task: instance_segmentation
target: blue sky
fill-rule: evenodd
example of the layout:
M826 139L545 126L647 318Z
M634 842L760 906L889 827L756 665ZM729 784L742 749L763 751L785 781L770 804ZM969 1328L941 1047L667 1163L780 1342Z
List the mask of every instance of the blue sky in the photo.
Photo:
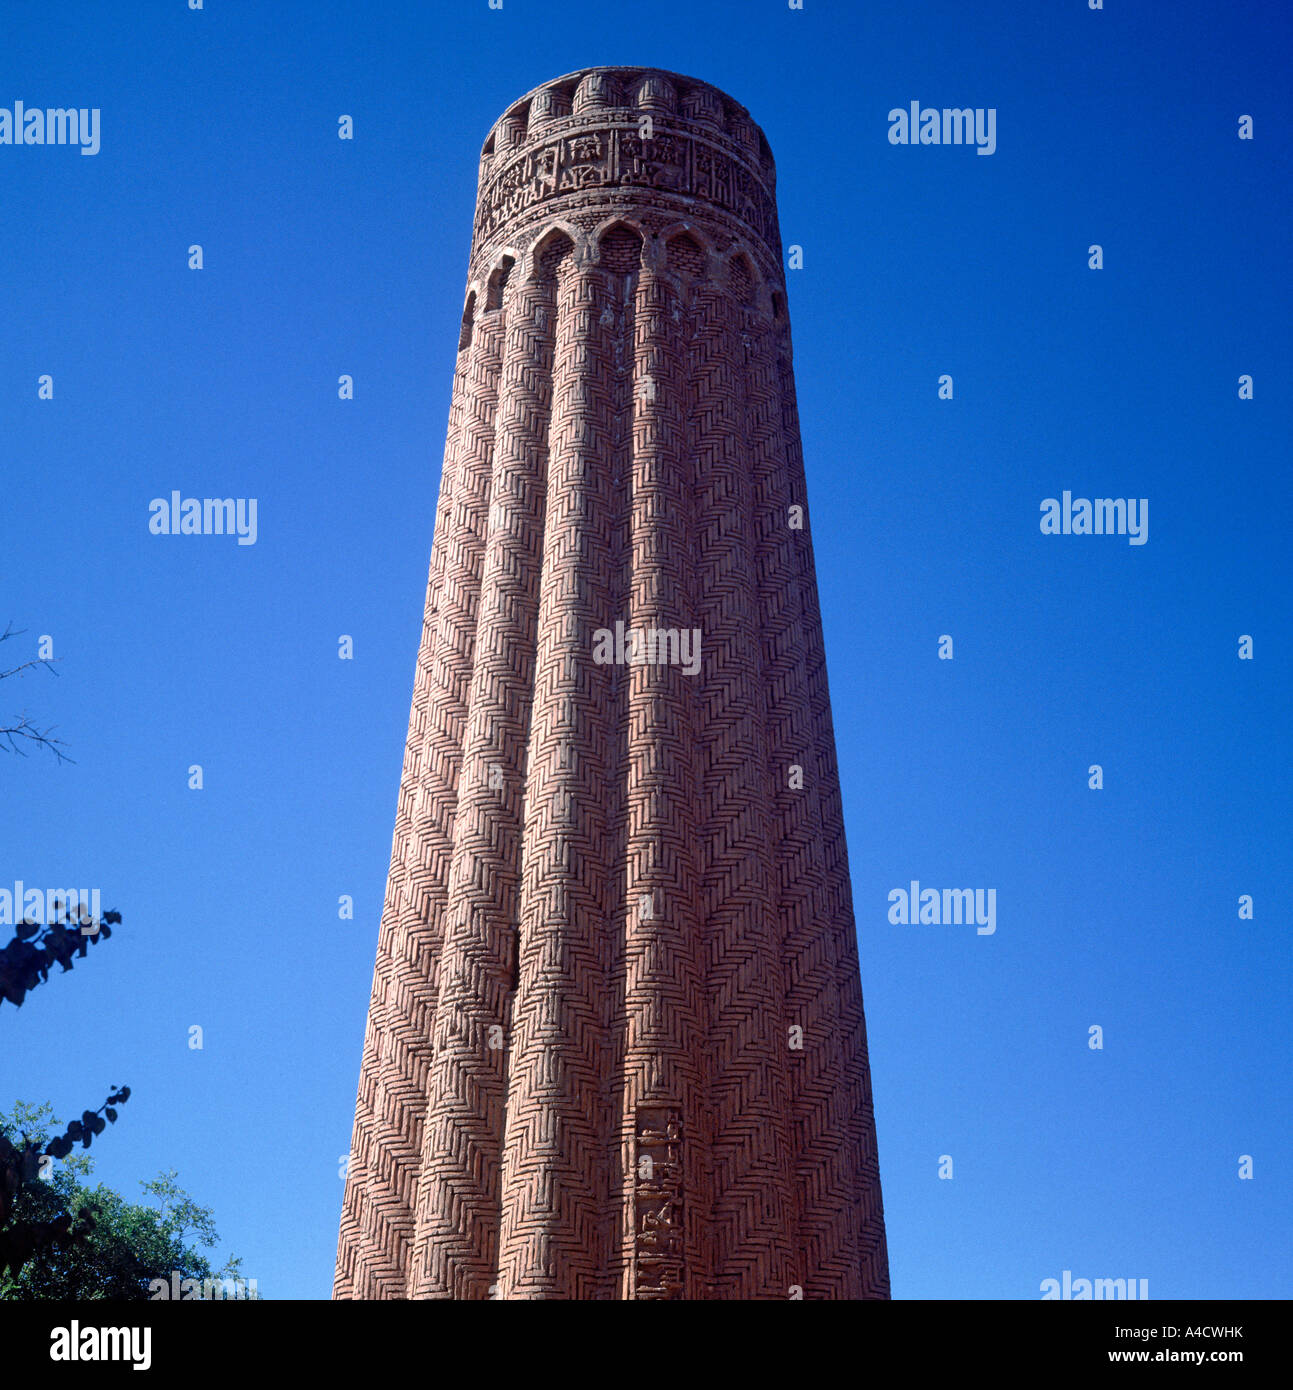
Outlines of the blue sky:
M5 502L0 617L27 632L0 650L11 666L50 634L60 670L0 684L0 710L57 726L75 761L0 759L0 884L95 885L126 920L111 941L0 1020L0 1102L50 1099L65 1118L129 1083L120 1123L94 1147L98 1177L130 1195L160 1168L175 1168L268 1297L327 1297L416 651L481 145L505 106L538 83L592 63L649 64L707 79L747 105L775 153L782 237L805 253L786 281L857 916L895 1297L1035 1298L1049 1276L1148 1278L1151 1298L1293 1295L1289 1125L1290 524L1289 13L1278 3L877 5L653 0L649 7L546 0L244 6L154 0L121 10L88 3L10 9L0 56L0 105L101 107L101 151L0 146L0 452ZM258 498L258 543L150 536L148 500L171 493ZM997 109L997 151L889 145L887 111L911 103ZM889 923L887 896L910 882L997 889L997 932ZM1062 492L1149 499L1149 539L1041 535L1039 503ZM338 895L354 895L356 920L337 920ZM340 373L354 374L355 400L336 399Z

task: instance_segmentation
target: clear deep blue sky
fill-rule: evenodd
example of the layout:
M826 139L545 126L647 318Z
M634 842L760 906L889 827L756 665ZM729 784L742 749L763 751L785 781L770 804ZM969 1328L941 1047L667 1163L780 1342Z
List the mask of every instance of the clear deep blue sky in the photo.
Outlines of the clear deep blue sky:
M651 64L710 80L748 107L773 147L784 241L804 247L804 269L787 272L809 492L861 951L895 1296L1035 1299L1048 1276L1148 1278L1151 1298L1290 1296L1290 956L1289 17L1284 4L1064 0L884 5L762 0L542 1L254 5L7 6L0 45L0 105L101 107L102 151L0 146L0 454L5 508L1 619L26 629L5 666L51 634L60 671L0 684L0 711L58 725L76 763L0 758L0 883L98 886L126 920L112 940L0 1019L0 1102L50 1099L65 1119L125 1082L135 1094L95 1149L97 1177L127 1192L173 1166L268 1297L327 1297L402 756L482 141L507 104L538 83L589 64ZM148 500L171 492L259 499L258 543L149 535ZM998 151L890 146L887 111L909 104L996 107ZM1149 542L1040 534L1039 503L1062 492L1149 499ZM915 878L927 886L996 888L998 930L889 924L887 893ZM338 895L354 895L356 920L337 920ZM336 399L340 373L355 375L355 400Z

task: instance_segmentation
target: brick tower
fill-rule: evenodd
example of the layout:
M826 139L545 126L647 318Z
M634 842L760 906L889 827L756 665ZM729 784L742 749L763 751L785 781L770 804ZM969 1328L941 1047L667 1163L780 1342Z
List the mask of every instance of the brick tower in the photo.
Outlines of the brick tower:
M797 417L771 152L744 108L705 83L654 70L596 67L540 86L506 112L485 145L410 723L363 1059L335 1277L335 1298L846 1299L888 1297L888 1272L860 978Z

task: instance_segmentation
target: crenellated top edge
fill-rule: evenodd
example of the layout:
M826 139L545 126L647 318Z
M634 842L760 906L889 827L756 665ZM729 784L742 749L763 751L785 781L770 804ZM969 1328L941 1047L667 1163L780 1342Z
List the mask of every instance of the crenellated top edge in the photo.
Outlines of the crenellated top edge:
M764 133L745 107L711 83L666 69L647 66L604 65L580 69L542 83L510 103L491 129L481 151L483 161L541 135L549 124L570 116L622 112L674 117L713 131L729 139L751 162L762 169L770 186L775 183L775 162Z

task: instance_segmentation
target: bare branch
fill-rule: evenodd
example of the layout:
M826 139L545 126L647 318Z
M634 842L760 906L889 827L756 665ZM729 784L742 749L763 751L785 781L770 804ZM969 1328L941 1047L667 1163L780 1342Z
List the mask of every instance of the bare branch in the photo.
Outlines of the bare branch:
M52 737L55 726L42 730L25 713L17 716L16 722L0 725L0 751L13 752L25 757L25 750L21 745L23 741L50 750L60 763L75 762L60 750L66 746L63 740ZM58 674L53 665L54 658L36 658L20 663L12 668L0 671L0 680L22 675L33 668L42 667L54 675ZM22 634L25 630L14 629L10 622L0 636L0 643Z
M0 725L0 751L16 753L25 757L25 751L17 740L24 740L52 751L58 762L75 762L60 750L67 745L63 740L52 737L55 726L42 731L23 714L15 724Z

